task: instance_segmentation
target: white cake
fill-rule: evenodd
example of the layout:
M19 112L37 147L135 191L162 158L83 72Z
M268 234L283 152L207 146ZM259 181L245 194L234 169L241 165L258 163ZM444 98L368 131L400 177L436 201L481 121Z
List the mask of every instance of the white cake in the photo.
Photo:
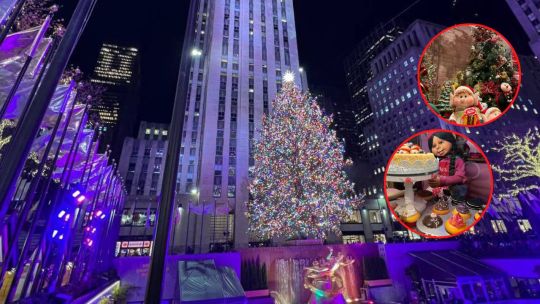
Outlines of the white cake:
M438 166L438 161L432 153L425 153L418 148L414 144L412 150L408 145L404 145L394 156L391 161L388 170L388 175L408 176L432 174L438 172L439 164Z

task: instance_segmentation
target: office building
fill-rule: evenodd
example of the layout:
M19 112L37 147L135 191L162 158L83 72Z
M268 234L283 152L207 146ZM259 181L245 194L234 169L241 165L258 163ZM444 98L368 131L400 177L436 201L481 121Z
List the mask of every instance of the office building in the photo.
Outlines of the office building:
M154 230L157 218L158 199L163 181L163 169L167 152L168 126L164 124L152 123L142 121L136 138L129 137L125 138L119 163L118 170L125 183L126 189L128 195L122 212L121 225L116 250L116 256L128 256L149 255L153 239Z
M540 1L534 0L506 0L506 2L526 33L529 39L529 45L531 49L537 60L540 58Z
M177 193L191 195L190 201L195 205L215 204L215 209L228 210L234 215L234 228L223 226L224 231L214 229L214 222L229 222L224 215L218 215L208 220L183 208L185 216L190 218L182 222L186 225L189 221L189 227L177 227L181 232L174 243L184 249L191 247L203 252L208 251L213 243L222 241L223 235L227 235L227 242L234 240L235 247L247 247L250 240L246 232L248 223L244 213L248 199L249 167L254 165L253 144L260 126L262 116L271 110L272 102L281 88L283 75L289 70L296 74L295 82L300 87L307 82L299 66L293 0L191 0L191 9L196 11L195 32L184 41L192 46L191 52L190 78L184 123L177 186ZM187 206L188 201L183 201L182 206Z
M370 65L375 56L396 39L402 32L400 28L394 21L376 27L368 36L364 38L346 58L344 64L347 84L350 96L350 106L355 124L348 128L350 135L346 136L352 139L347 143L347 149L352 151L353 159L367 159L368 151L367 136L364 132L367 125L373 121L373 113L369 101L367 89L367 82L374 76Z
M100 129L103 133L100 143L100 149L104 150L106 145L110 145L113 152L113 157L118 159L122 146L122 139L128 136L133 136L130 131L134 129L135 120L137 115L137 110L140 100L139 94L140 80L140 54L137 48L129 46L122 46L111 43L104 43L101 48L91 79L92 83L101 85L106 88L101 101L93 106L90 111L96 114L99 118L101 122Z

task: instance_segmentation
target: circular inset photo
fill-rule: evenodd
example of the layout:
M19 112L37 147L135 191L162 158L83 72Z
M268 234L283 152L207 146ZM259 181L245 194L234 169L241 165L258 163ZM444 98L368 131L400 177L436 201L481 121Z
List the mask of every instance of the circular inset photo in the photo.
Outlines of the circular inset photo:
M441 31L428 43L421 56L418 68L418 84L423 100L431 111L451 124L459 126L480 126L491 122L497 119L507 111L517 96L521 81L521 70L519 61L515 51L506 38L492 28L478 24L459 24Z
M385 185L384 190L388 206L395 218L409 230L427 238L449 238L463 233L468 230L482 218L490 203L493 190L493 176L490 164L484 153L478 145L462 134L447 130L426 130L418 133L404 141L392 155L387 165L384 178Z

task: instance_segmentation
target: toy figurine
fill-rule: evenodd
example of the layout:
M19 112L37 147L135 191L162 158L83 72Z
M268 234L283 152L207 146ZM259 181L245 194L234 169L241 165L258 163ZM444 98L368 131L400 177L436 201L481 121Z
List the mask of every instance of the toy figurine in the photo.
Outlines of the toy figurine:
M473 91L473 89L467 86L460 86L450 95L450 105L454 111L449 118L450 121L454 121L459 124L466 125L474 125L483 123L485 119L484 115L482 112L482 106L480 103L478 95Z

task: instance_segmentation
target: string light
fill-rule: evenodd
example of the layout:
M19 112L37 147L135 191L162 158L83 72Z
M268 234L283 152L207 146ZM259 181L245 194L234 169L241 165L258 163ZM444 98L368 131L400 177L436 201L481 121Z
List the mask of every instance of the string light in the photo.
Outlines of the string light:
M304 94L291 82L286 82L273 104L271 116L263 116L260 139L256 141L254 149L255 165L253 169L253 176L249 188L253 199L248 203L249 233L256 238L265 239L281 236L292 238L302 236L314 237L324 239L330 231L340 235L340 221L351 216L354 208L360 204L362 197L353 197L353 185L347 178L343 168L353 163L343 157L343 144L337 139L335 130L329 129L333 118L323 115L316 101L308 94Z
M504 158L505 168L498 165L493 165L493 169L499 174L501 181L513 183L508 194L502 194L501 197L514 197L525 191L540 188L537 182L529 185L522 185L526 178L540 178L540 133L536 130L529 130L524 136L519 136L515 134L508 136L497 142L498 145L492 148L494 151L502 153Z

